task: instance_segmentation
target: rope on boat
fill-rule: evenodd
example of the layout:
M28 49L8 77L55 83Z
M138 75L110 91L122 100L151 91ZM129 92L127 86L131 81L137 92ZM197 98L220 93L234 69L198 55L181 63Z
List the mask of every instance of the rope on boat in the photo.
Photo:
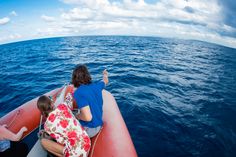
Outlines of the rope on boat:
M42 123L43 116L41 114L40 119L39 130L39 134L41 129Z
M14 117L10 123L11 124L7 125L7 128L9 128L13 123L16 119L16 117L20 114L21 110L19 110L21 109L17 110L15 115L14 116Z
M103 128L102 126L98 133L96 137L93 145L91 151L90 157L94 156L93 155L95 146L98 138Z

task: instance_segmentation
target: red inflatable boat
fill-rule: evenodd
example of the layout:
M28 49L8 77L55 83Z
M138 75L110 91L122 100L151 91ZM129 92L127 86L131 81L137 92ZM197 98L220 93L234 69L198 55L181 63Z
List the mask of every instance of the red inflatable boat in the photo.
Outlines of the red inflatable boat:
M120 112L116 102L112 94L105 90L103 90L103 117L104 125L100 133L96 136L92 138L92 146L90 152L89 157L136 157L137 154L132 141L129 133ZM24 135L24 137L29 136L31 132L38 128L40 124L40 113L37 107L36 103L38 98L35 98L12 111L0 119L0 124L7 124L9 129L13 132L17 132L22 126L27 126L28 130ZM55 98L62 89L61 87L50 92L46 93L46 95L50 95ZM35 152L39 157L43 155ZM69 85L67 91L71 88Z

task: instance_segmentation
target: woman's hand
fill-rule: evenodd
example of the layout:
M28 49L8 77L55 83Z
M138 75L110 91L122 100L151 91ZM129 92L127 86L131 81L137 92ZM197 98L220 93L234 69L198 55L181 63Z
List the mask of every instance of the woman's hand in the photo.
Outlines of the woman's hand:
M26 132L28 130L25 126L21 128L22 133L23 132Z
M8 128L8 125L7 124L3 124L2 127Z
M103 80L106 85L107 85L109 81L108 77L108 73L106 69L103 71Z
M25 126L20 129L17 133L13 133L12 131L7 129L6 126L7 125L2 125L0 128L0 139L5 139L13 141L19 141L22 137L24 132L28 130Z

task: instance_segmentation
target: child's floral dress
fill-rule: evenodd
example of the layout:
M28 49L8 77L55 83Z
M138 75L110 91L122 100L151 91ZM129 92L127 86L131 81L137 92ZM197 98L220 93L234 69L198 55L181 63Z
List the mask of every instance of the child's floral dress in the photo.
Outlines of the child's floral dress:
M64 103L58 105L56 109L49 114L44 125L44 128L47 133L59 143L65 146L63 151L65 157L84 157L88 156L91 144L90 139L86 132L81 126L77 119L73 115L71 110L73 106L72 103L73 103L73 99L71 93L67 93L66 99Z

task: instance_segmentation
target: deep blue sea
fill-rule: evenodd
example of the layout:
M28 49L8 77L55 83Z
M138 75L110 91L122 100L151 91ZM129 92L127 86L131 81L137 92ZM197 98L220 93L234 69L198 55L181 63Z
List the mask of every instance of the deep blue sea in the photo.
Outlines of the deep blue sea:
M0 117L24 103L53 89L60 87L64 84L70 82L71 73L75 65L80 64L86 64L90 70L93 80L98 80L102 78L102 72L105 68L109 71L110 82L107 88L115 97L132 138L138 154L141 157L236 157L236 49L229 48L212 44L191 40L167 39L152 37L104 36L86 36L84 37L68 37L34 40L0 45Z

